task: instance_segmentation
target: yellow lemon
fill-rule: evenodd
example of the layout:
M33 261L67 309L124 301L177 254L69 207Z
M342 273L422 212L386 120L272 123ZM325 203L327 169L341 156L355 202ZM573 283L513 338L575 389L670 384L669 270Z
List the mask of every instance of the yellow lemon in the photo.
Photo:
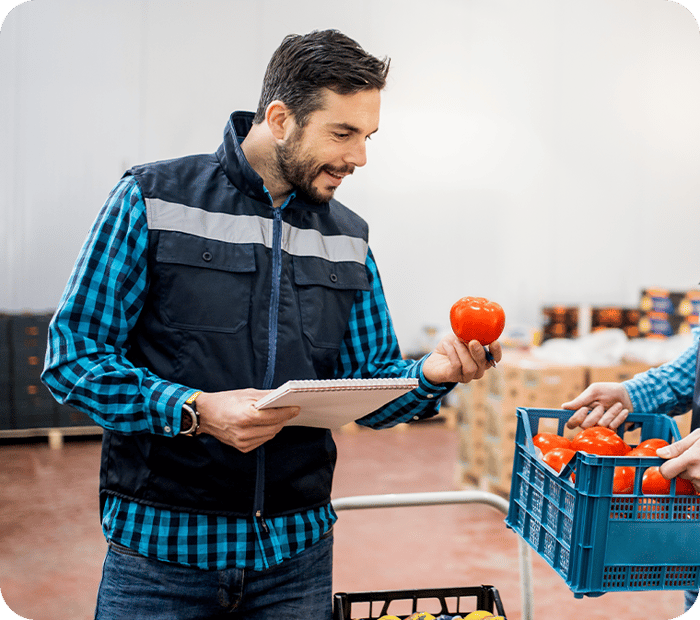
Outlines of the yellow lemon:
M416 612L407 618L407 620L435 620L435 617L429 613L425 612Z
M493 619L493 613L483 610L477 610L470 613L464 617L464 620L481 620L487 618L491 620Z
M381 617L377 620L400 620L397 616L391 615L385 615Z

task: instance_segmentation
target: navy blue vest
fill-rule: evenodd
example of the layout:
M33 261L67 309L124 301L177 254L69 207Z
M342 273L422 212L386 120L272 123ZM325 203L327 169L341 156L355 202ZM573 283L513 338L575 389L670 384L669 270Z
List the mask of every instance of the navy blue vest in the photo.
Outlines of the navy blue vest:
M217 152L139 166L126 172L137 179L146 203L149 232L148 265L149 286L146 302L128 342L128 360L164 379L208 392L249 388L272 389L291 379L331 378L357 291L369 289L365 261L367 253L367 223L335 200L318 206L297 195L282 209L274 208L262 181L245 160L238 136L245 137L252 123L252 113L234 113L227 126L223 143ZM110 494L169 510L234 516L277 516L324 505L329 500L336 450L329 430L289 426L256 451L245 454L207 435L171 438L152 435L123 435L105 430L101 466L101 497Z

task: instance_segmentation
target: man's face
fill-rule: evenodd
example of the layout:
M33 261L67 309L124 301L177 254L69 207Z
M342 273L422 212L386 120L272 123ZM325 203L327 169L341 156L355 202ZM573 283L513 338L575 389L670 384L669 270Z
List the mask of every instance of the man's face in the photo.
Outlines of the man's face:
M284 180L294 187L302 190L313 200L320 203L329 201L345 176L353 173L355 167L366 165L366 141L378 128L380 104L380 90L373 89L349 95L341 95L329 90L325 91L325 104L323 108L311 113L304 128L294 125L288 138L277 146L277 161L280 173Z

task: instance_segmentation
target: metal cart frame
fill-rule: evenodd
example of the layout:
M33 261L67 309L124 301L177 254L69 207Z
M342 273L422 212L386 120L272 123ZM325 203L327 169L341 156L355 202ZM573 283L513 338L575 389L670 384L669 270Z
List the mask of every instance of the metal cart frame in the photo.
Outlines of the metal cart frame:
M509 502L494 493L472 490L458 491L430 492L355 496L335 499L331 501L335 511L378 508L409 507L451 504L486 504L507 515L509 510ZM532 620L533 591L530 550L529 545L518 535L521 586L522 620Z

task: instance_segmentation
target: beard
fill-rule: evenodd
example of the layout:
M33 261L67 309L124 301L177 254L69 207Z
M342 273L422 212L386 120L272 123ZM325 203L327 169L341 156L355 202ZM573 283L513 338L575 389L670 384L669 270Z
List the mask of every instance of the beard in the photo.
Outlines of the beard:
M284 181L293 187L304 192L313 203L320 204L330 202L337 188L331 185L321 188L314 186L314 182L323 171L338 175L352 174L355 167L351 165L339 167L319 163L311 154L303 155L301 151L302 130L296 130L287 143L276 146L276 161L279 174Z

